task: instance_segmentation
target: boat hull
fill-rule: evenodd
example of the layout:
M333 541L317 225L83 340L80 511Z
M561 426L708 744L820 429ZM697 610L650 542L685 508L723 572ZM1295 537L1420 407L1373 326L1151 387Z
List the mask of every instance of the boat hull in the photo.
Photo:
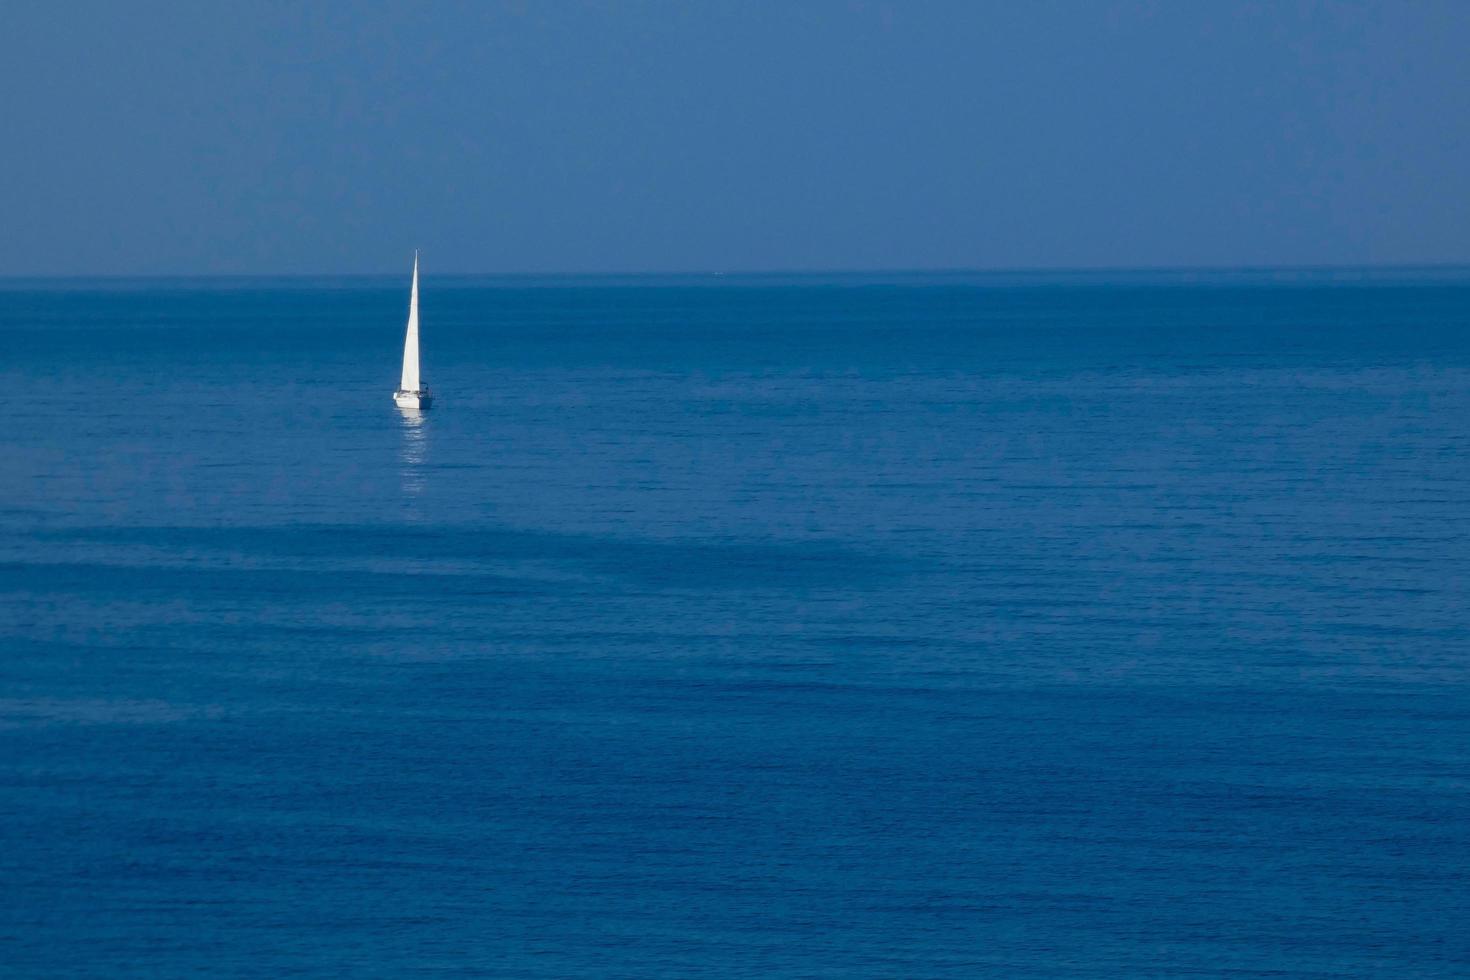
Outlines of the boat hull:
M399 390L394 393L394 402L399 408L414 409L428 409L431 405L433 400L431 395L426 392L412 392Z

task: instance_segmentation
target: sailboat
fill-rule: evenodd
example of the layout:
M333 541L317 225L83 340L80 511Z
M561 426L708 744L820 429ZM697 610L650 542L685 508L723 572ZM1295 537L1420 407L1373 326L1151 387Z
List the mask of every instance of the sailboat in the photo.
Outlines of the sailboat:
M429 388L421 384L420 373L418 293L418 253L415 251L409 311L404 348L404 354L400 386L394 393L394 401L399 408L416 409L428 409L433 402Z

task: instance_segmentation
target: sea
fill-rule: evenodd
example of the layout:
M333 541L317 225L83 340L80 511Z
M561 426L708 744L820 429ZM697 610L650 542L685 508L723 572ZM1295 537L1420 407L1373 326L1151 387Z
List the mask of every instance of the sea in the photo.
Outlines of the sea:
M424 375L437 400L424 414L395 409L409 276L320 279L4 280L0 289L0 858L0 976L483 976L511 978L1470 977L1470 270L1447 269L537 278L436 277L427 265L421 290Z

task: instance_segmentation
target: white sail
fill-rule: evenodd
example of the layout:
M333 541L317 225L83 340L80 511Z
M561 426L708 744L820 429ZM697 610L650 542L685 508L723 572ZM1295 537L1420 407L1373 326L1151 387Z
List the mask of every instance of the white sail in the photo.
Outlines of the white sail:
M407 324L400 390L407 392L416 392L420 390L419 321L418 304L418 256L415 252L409 314Z

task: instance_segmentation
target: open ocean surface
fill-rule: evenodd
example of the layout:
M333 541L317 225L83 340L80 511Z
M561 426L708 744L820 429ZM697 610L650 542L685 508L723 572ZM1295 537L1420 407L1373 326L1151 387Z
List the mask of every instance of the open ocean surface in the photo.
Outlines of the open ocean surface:
M393 408L409 282L395 279L37 282L0 283L0 380L7 395L0 474L0 973L8 976L483 975L513 977L1470 977L1470 274L1455 272L574 279L424 279L424 374L440 400L421 418Z

